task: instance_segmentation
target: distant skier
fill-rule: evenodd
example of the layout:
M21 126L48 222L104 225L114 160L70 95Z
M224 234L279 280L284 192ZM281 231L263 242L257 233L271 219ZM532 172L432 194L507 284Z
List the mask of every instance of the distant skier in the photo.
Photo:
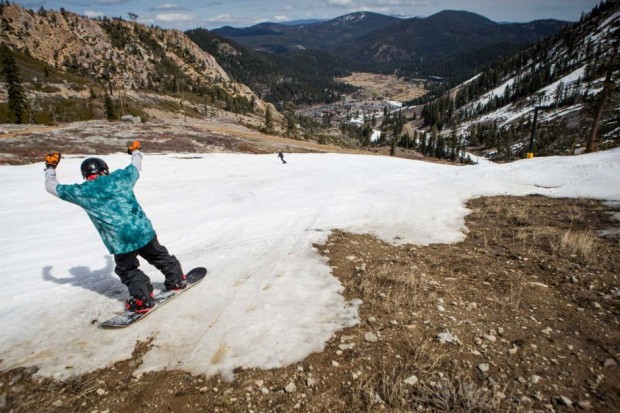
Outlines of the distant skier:
M278 158L280 158L283 164L286 164L286 161L284 160L284 156L282 152L280 151L278 154Z
M167 290L177 290L186 288L186 278L176 257L169 254L166 248L160 244L150 221L136 199L133 188L139 177L143 156L140 141L134 141L126 150L132 156L130 166L110 173L107 164L100 158L88 158L81 163L81 171L85 182L79 184L65 185L57 183L56 168L61 159L61 154L57 152L49 153L45 158L45 185L47 191L63 200L76 204L85 210L101 237L110 254L114 255L116 267L115 272L127 287L131 296L125 303L126 310L140 313L148 311L153 305L153 287L148 276L139 269L139 255L165 275L165 286Z

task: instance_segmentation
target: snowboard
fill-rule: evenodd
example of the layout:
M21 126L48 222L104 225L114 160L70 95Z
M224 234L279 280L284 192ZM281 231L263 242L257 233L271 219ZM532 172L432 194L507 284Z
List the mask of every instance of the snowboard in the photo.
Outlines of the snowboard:
M193 269L186 274L187 278L187 284L186 289L170 291L165 291L157 293L154 298L154 306L144 313L138 313L127 311L101 323L100 328L107 328L111 329L127 327L144 318L168 302L190 289L204 279L207 273L207 269L202 267L198 267Z

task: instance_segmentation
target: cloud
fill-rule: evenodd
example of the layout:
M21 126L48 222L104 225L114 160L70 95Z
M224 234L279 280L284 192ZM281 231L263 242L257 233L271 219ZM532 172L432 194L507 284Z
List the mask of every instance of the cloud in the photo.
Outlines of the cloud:
M104 17L105 15L105 13L96 11L85 11L84 14L86 17L93 18Z
M354 2L353 0L328 0L327 3L328 6L347 7L351 6L355 3Z
M186 13L164 13L155 15L155 20L166 22L184 22L193 20L196 16L194 14Z
M352 8L361 9L377 8L396 7L407 7L428 6L437 3L437 0L327 0L326 3L327 6Z
M277 21L285 21L290 20L286 17L288 16L282 15L277 15L279 16L274 16L274 20Z
M227 14L222 14L217 16L205 19L204 20L205 23L211 25L236 25L248 23L247 19L243 17L240 17Z
M176 4L172 3L163 3L154 6L150 8L150 10L157 11L162 11L169 10L167 11L174 10L181 10L181 7Z
M94 3L100 5L113 5L127 3L131 0L95 0Z

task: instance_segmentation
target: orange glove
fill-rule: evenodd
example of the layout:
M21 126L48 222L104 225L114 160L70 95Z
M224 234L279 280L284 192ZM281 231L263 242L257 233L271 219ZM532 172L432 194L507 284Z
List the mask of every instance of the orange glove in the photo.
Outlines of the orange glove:
M127 150L128 154L132 154L133 152L137 150L141 150L141 143L137 140L135 140L129 145Z
M56 168L61 159L61 153L57 152L51 152L46 155L45 160L46 167L49 167Z

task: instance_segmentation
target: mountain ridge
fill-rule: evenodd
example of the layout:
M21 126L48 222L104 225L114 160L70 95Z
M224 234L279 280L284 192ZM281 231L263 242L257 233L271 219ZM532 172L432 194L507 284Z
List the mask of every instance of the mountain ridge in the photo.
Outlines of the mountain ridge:
M525 45L554 33L568 23L553 19L537 20L526 23L498 23L476 13L458 10L445 10L424 18L417 17L401 18L366 12L355 12L309 26L289 26L263 23L245 28L226 27L212 31L248 48L278 54L284 54L299 50L318 49L349 60L349 70L361 70L391 72L398 69L403 75L412 75L417 71L423 71L429 63L446 59L457 53L463 53L478 49L492 50L494 44L507 45L510 51L516 51Z

